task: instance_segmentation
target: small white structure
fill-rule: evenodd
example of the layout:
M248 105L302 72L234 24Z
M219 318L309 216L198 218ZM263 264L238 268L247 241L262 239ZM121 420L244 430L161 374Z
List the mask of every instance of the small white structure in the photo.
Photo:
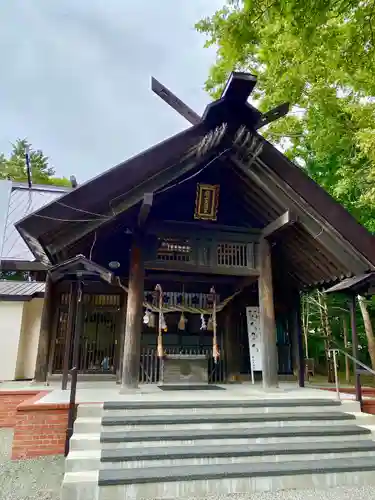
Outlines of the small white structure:
M45 283L37 282L0 281L0 351L1 355L0 370L0 381L6 381L24 379L32 379L34 375L37 351L39 342L40 326L44 298Z

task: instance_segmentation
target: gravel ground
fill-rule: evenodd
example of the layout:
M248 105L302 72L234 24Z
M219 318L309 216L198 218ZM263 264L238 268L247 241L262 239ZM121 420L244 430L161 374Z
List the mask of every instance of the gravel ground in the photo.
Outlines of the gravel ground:
M339 487L338 487L327 490L302 490L298 491L294 490L290 490L275 492L266 492L247 495L237 494L223 496L209 497L204 500L375 500L375 487L355 487L351 488Z
M64 457L60 456L54 457L45 457L38 459L29 460L11 461L10 458L13 433L12 429L0 429L0 500L60 500L60 489L64 471Z

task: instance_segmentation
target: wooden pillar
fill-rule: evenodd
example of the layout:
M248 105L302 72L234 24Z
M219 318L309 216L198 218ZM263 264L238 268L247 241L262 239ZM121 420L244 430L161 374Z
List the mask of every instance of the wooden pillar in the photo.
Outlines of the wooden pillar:
M118 341L119 344L118 347L117 365L116 372L116 383L121 384L122 375L123 359L124 352L125 330L126 323L127 305L127 294L123 289L121 299L122 300L120 314L120 319Z
M292 365L293 372L294 376L298 378L300 362L299 361L298 332L297 321L297 317L293 302L290 305L290 309L288 313L288 326L290 335L291 343Z
M356 318L356 296L352 293L349 300L350 317L351 321L352 339L352 356L358 361L358 340ZM355 362L353 367L355 379L355 386L356 400L362 403L362 391L360 379L360 375L358 372L358 367Z
M224 349L227 366L226 375L227 382L231 382L235 381L236 375L234 353L235 337L235 333L233 325L231 310L227 307L224 313Z
M79 363L80 339L82 334L83 326L83 282L78 279L76 292L75 296L76 300L75 315L74 338L73 343L72 368L76 368L78 371Z
M305 384L305 371L306 373L303 341L302 319L301 316L301 299L300 295L297 290L293 295L293 311L294 325L295 333L293 337L293 342L296 342L295 350L296 358L296 366L298 378L299 386L304 388Z
M291 295L289 303L289 324L292 346L292 362L294 375L297 377L300 388L305 386L305 362L303 340L302 322L301 313L301 299L298 291L294 290Z
M38 348L37 352L34 379L35 383L45 382L47 381L48 365L48 357L50 344L52 320L52 312L53 290L54 288L50 273L47 273L44 298L43 308L41 320L40 329Z
M142 240L140 236L134 234L134 239L132 245L130 259L128 294L123 359L121 383L122 389L135 388L138 386L139 374L140 352L144 293L144 265L142 247Z
M76 317L77 295L77 282L72 282L70 288L68 317L65 344L63 365L62 390L66 390L67 388L68 382L70 357L72 342L74 338L74 328Z
M278 363L277 340L274 305L273 288L272 272L271 251L270 244L264 237L259 241L258 252L259 278L258 282L259 292L260 323L262 347L261 351L262 361L262 379L264 388L274 388L278 387Z

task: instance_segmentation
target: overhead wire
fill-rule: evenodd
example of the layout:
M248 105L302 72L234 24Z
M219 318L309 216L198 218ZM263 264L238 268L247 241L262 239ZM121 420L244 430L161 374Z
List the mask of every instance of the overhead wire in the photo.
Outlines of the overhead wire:
M33 217L38 217L44 219L55 221L66 222L74 222L72 223L79 222L97 222L101 219L100 218L92 219L68 219L53 217L43 215L39 214L33 214Z
M211 164L219 158L224 154L232 149L232 147L229 147L217 155L199 170L190 176L172 185L160 190L156 191L155 194L160 194L165 192L182 184L192 179L198 175L203 171Z
M92 215L96 216L100 218L109 219L112 217L101 214L93 212L83 209L77 207L71 206L60 201L56 201L56 203L64 207L77 211L88 214L88 215Z
M89 222L97 222L100 220L111 220L114 216L118 215L114 210L112 203L119 198L126 196L131 190L130 190L110 200L110 207L113 212L113 216L108 216L83 209L66 204L60 201L56 201L56 203L67 208L90 215L93 215L97 217L97 219L73 219L53 217L40 214L34 214L35 217L38 217L43 219L61 222L70 222L74 223ZM163 193L184 183L196 177L197 176L215 161L229 151L234 148L231 146L222 151L196 172L190 176L172 185L160 190L156 191L155 194L159 194ZM183 161L180 161L170 167L176 166Z

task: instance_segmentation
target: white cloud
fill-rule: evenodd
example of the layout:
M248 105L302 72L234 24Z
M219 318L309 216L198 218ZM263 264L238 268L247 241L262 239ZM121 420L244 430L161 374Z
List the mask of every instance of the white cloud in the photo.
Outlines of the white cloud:
M26 135L35 147L43 149L50 157L59 174L68 176L74 173L81 182L149 146L186 127L187 123L150 91L150 76L154 75L200 113L209 99L202 89L210 65L214 59L214 53L203 48L204 39L193 28L195 22L222 5L222 0L165 0L158 2L143 0L53 0L36 0L32 2L15 0L2 4L2 29L0 33L0 57L3 62L0 83L0 103L2 118L0 125L0 151L8 152L10 142Z

